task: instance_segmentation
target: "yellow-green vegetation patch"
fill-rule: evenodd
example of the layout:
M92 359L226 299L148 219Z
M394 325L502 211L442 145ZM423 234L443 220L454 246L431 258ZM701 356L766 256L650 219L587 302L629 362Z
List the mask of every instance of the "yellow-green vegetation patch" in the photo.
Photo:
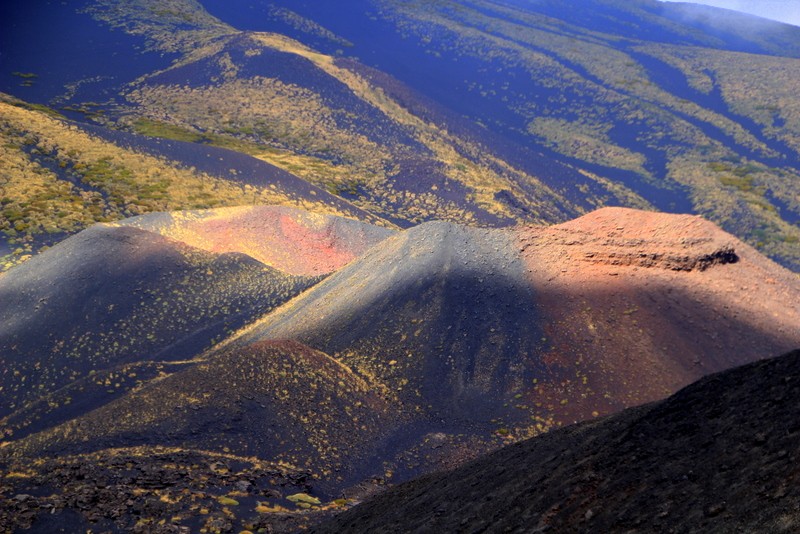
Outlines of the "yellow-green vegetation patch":
M189 52L201 43L226 34L235 33L234 29L208 13L201 4L193 0L96 0L82 10L94 18L133 35L146 37L148 48L168 52Z
M321 505L321 501L317 498L312 496L305 493L298 493L290 495L285 498L301 507L317 506Z
M183 128L167 123L150 119L143 117L138 117L132 124L134 131L139 134L149 136L187 142L199 142L203 140L203 135L187 128Z
M695 154L687 154L683 157L676 158L669 164L669 177L692 188L692 204L699 213L758 248L760 252L783 259L793 265L800 265L800 228L782 219L780 213L768 196L769 192L779 192L782 196L791 191L791 184L800 180L800 175L785 170L778 170L739 158L732 158L720 155L717 159L711 161Z
M340 196L345 193L354 196L359 192L359 187L365 185L365 180L358 176L363 173L351 169L344 165L337 165L321 158L248 140L242 137L253 133L250 129L244 128L237 131L227 127L222 134L206 132L200 133L193 130L145 118L139 118L131 125L136 133L149 136L210 145L247 154L288 172L311 183L319 186L334 195ZM365 171L367 176L373 177L377 174L372 171Z
M43 113L59 119L66 119L63 115L54 109L42 104L26 102L0 92L0 102L18 107L29 110Z
M23 80L18 84L23 87L32 87L35 81L38 77L38 75L34 73L26 72L20 72L16 71L11 74Z
M336 155L344 164L340 174L376 175L384 172L390 160L390 153L357 131L339 126L337 118L346 112L332 109L326 105L322 96L310 90L272 78L255 77L248 79L232 79L213 85L191 88L174 85L144 86L129 93L126 98L138 105L138 112L151 122L133 123L139 131L153 133L157 125L153 121L163 122L158 117L167 117L173 129L161 128L161 137L185 136L182 140L205 142L208 135L235 137L259 145L319 156L326 154ZM255 147L247 153L259 153Z
M755 180L754 174L765 170L761 167L753 164L737 165L726 162L717 162L715 161L708 164L710 170L718 175L718 178L723 185L733 187L742 192L751 192L757 189L754 186ZM764 193L767 189L762 186L757 190L760 194Z
M255 506L255 511L262 514L279 513L286 513L291 511L284 507L279 505L275 505L271 506L268 504L262 503L258 503L256 507Z
M555 118L539 117L530 122L528 126L528 131L544 140L558 152L596 164L633 171L644 176L651 176L645 168L646 159L644 155L629 150L614 143L607 134L611 129L611 125L607 123L593 123L586 121L569 121Z
M206 132L199 132L192 128L179 126L165 122L139 117L131 125L132 129L137 133L142 135L186 142L200 143L236 151L251 155L260 155L265 149L256 143L246 141L229 135Z

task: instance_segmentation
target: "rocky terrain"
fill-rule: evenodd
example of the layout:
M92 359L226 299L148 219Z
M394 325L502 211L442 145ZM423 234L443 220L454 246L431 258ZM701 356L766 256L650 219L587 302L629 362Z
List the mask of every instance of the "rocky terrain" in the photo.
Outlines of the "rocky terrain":
M386 229L332 216L315 215L301 211L267 206L213 211L158 213L127 220L121 225L98 225L73 236L0 277L0 348L5 366L0 378L1 418L3 435L21 437L94 408L153 379L175 371L218 341L319 281L321 277L392 232ZM296 252L310 242L303 255Z
M134 369L120 374L119 366L146 362L172 362L190 359L261 313L289 299L316 281L312 278L289 276L238 253L214 254L195 249L158 235L133 228L98 225L65 241L0 277L0 349L3 355L2 390L2 417L95 372L116 371L111 377L94 377L92 382L102 381L101 389L116 394L139 383ZM77 395L75 401L85 400L85 395Z
M157 447L131 447L84 455L62 456L56 459L43 459L35 464L25 463L14 465L6 473L1 484L4 498L0 507L0 521L4 532L50 533L54 532L73 533L78 531L101 532L171 533L180 532L231 532L235 524L256 531L263 528L273 532L296 532L310 522L310 514L301 514L273 504L277 500L284 502L283 496L306 496L308 473L283 465L266 463L253 458L240 458L228 454ZM312 516L323 517L327 511L319 510ZM237 512L248 517L244 519L237 518Z
M796 530L791 440L797 430L787 422L796 354L701 381L658 405L693 381L800 348L800 107L800 28L722 10L658 0L348 0L82 0L0 4L0 532L295 532L319 523L391 487L424 477L399 492L396 511L380 499L321 529L359 530L382 521L413 531L429 520L441 530L683 531ZM466 468L470 487L436 472Z
M664 397L705 374L752 361L764 353L778 355L800 343L800 296L796 276L774 264L747 245L698 217L650 213L620 208L606 208L561 225L503 230L482 230L429 222L391 237L354 262L264 318L230 342L243 343L258 339L297 339L389 384L405 404L450 421L467 415L517 437Z
M561 225L478 230L439 221L396 232L354 221L315 216L284 208L247 208L149 215L85 231L0 276L6 309L18 312L4 322L7 362L3 392L9 400L0 448L8 504L25 508L14 525L48 529L43 512L63 513L94 528L128 529L155 524L174 513L171 529L192 528L201 520L241 529L257 524L290 529L318 520L391 485L458 465L511 443L665 397L700 377L800 346L800 286L795 275L699 217L606 208ZM87 483L108 478L134 455L164 458L146 469L174 478L172 457L178 453L200 458L223 456L236 465L274 465L302 477L301 489L270 486L269 500L252 488L218 495L201 460L181 481L182 496L172 494L172 481L153 494L170 506L141 510L102 494L81 505L59 488L33 495L32 488L74 469L84 469ZM326 277L291 276L239 252L246 249L293 272L323 272L350 254L358 256ZM121 496L142 491L138 476L124 468ZM299 255L291 247L312 235L328 236ZM66 310L97 299L105 313L93 305L65 320ZM216 497L232 498L240 504L207 507ZM239 237L226 242L227 252L214 252L226 234ZM131 336L128 331L153 331L153 336Z
M760 354L776 355L798 346L797 276L774 265L755 250L697 216L667 215L608 207L569 222L544 229L532 228L519 232L517 243L528 269L528 275L547 314L548 359L563 377L565 389L550 394L553 404L559 394L575 407L605 413L662 397L704 375L760 358ZM587 384L582 386L569 365L574 361L581 374L588 377ZM604 385L591 386L593 381L601 375Z
M794 532L800 525L800 493L797 489L798 469L798 439L797 398L800 393L800 352L795 352L704 378L669 398L591 422L570 426L508 447L452 471L431 475L392 489L312 530L316 532L368 532L380 530L410 532L567 532Z

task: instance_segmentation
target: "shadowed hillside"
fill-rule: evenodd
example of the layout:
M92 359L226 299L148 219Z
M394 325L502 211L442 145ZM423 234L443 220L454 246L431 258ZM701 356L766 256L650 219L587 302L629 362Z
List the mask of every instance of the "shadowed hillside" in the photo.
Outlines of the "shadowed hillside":
M99 225L86 230L0 276L0 352L3 358L1 403L3 416L76 380L129 363L189 360L214 342L308 287L316 279L291 276L272 269L241 253L215 254L195 249L155 234L132 228ZM104 377L101 398L118 394L139 384L135 372ZM67 411L72 400L83 401L80 391L75 391L75 399L64 399Z
M367 254L241 333L232 343L246 343L260 339L296 339L340 359L355 370L389 383L406 405L446 421L478 421L508 435L520 437L663 397L701 376L752 361L765 353L778 355L800 342L800 289L796 275L782 269L730 235L697 217L659 214L616 208L607 208L562 225L511 230L476 230L443 223L426 223L383 241Z
M797 399L800 392L800 351L753 364L702 379L664 401L636 408L598 421L564 428L501 450L451 472L433 475L399 486L344 514L313 532L429 531L544 532L600 531L605 532L655 531L664 532L793 532L800 526L798 480L798 440Z
M378 440L403 420L387 388L364 380L345 366L326 355L292 341L269 341L231 350L165 370L155 379L149 380L120 397L60 425L2 446L0 463L11 485L22 484L17 490L38 493L33 487L54 487L51 496L4 499L0 514L7 526L33 526L33 532L59 531L50 529L103 528L128 532L144 525L156 525L168 513L172 523L191 529L267 528L290 533L314 517L301 512L311 508L317 513L341 507L346 501L332 502L343 487L371 475L369 459L377 453ZM55 510L61 520L55 525L43 510ZM32 457L52 460L29 463ZM0 494L11 487L1 483Z

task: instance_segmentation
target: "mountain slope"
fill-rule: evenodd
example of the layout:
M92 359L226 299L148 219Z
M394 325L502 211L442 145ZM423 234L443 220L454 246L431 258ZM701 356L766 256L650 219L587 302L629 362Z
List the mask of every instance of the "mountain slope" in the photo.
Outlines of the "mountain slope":
M800 316L798 276L779 267L757 251L699 217L684 215L665 215L618 208L604 208L564 224L544 229L531 228L520 231L518 243L541 306L548 310L546 328L548 344L543 357L563 376L561 385L546 394L552 405L565 398L576 412L611 411L663 397L703 375L745 363L763 355L778 355L798 345Z
M141 48L131 55L151 61L152 68L89 78L85 72L104 73L117 48L110 46L95 57L81 56L80 76L57 71L46 81L75 89L58 97L44 90L41 61L20 52L0 87L22 98L59 107L71 117L152 136L224 145L256 156L403 227L435 218L476 225L504 226L519 222L560 222L603 204L701 214L796 271L800 255L800 211L795 192L800 165L798 113L793 98L799 84L798 28L726 12L652 0L571 2L484 0L433 3L360 0L337 7L319 0L301 2L233 2L174 0L167 9L151 1L88 0L67 18L79 17L85 34L104 42L114 37ZM22 48L17 30L9 33L13 51ZM44 46L53 39L36 37Z
M291 341L270 341L238 348L164 369L155 377L142 376L142 384L101 405L87 407L67 421L11 442L5 441L0 451L0 470L9 474L8 483L0 483L0 495L10 491L39 493L35 488L53 485L54 491L45 498L2 499L0 514L6 527L33 528L33 532L102 528L124 533L146 525L157 525L169 514L170 524L192 529L275 529L279 532L293 532L316 516L303 513L311 507L317 513L343 505L329 502L343 490L375 474L374 456L381 453L381 439L405 419L387 388L367 381L327 355ZM52 523L50 514L58 514L58 525Z
M349 0L83 0L0 7L0 524L43 531L294 531L388 485L456 466L504 445L665 397L702 376L800 347L800 277L800 244L800 29L713 9L656 0ZM635 475L609 475L606 486L623 496L608 509L576 508L578 519L602 518L596 530L636 528L640 515ZM583 472L579 490L557 484L545 518L572 514L570 495L592 495L592 474ZM663 512L703 525L687 504L657 503ZM696 482L736 488L736 479L703 474ZM702 425L676 423L680 440L703 432ZM726 515L719 503L706 502L708 519ZM623 450L640 436L630 432L613 444ZM756 453L741 462L764 468ZM773 526L792 529L793 515ZM511 497L521 513L536 513ZM480 522L459 508L460 520ZM671 416L656 430L667 435Z
M792 532L800 525L798 492L797 397L800 392L800 351L756 363L702 379L664 401L636 408L601 420L566 428L508 447L454 471L433 475L395 488L343 514L314 532L362 532L382 529L402 532L474 530L491 532L574 531L626 532L633 530L676 532L725 532L735 530L758 532Z
M142 362L178 361L192 358L220 338L305 289L318 279L286 275L240 253L211 254L136 228L99 225L86 230L0 276L0 353L3 357L1 417L68 384L93 373L112 370L121 365ZM137 385L134 372L109 378L93 395L108 399ZM70 411L71 398L59 408ZM13 433L12 425L4 433Z
M188 132L207 132L251 143L253 154L351 200L361 207L391 220L413 222L434 219L469 221L481 224L506 225L524 215L532 219L562 218L575 208L542 183L538 173L516 169L484 149L481 143L453 133L457 125L432 123L408 111L357 63L321 53L283 35L260 33L239 33L201 49L173 67L141 80L124 96L131 103L130 114L123 122L142 132L145 125L167 123ZM582 182L587 179L568 167L556 166L563 175ZM413 92L405 91L405 99L433 115ZM516 203L503 202L502 191L516 199Z
M15 442L9 449L15 456L52 456L63 452L78 453L141 445L196 450L221 450L239 457L255 457L302 468L320 482L314 484L316 494L321 496L357 472L358 481L372 473L364 474L362 464L374 451L374 443L399 421L397 412L383 391L354 374L350 369L328 356L295 342L268 341L221 353L191 364L158 380L154 380L114 401L64 424Z
M255 339L294 339L327 351L363 372L378 376L399 391L405 404L425 406L432 404L434 413L449 419L486 419L507 401L506 395L534 378L518 359L521 354L535 353L540 338L542 318L535 306L535 294L525 283L523 266L514 249L508 232L472 229L445 223L426 223L387 240L278 313L269 316L253 331L244 333L243 343Z
M384 237L354 222L314 217L283 208L242 209L147 215L129 222L192 242L235 228L266 232L259 250L289 251L292 237L282 230L281 216L299 225L301 238L318 222L345 241L375 234L380 239L365 253L301 293L318 279L283 274L237 252L216 255L132 226L95 226L0 276L6 314L3 357L10 363L3 385L10 412L1 421L0 468L10 474L0 489L5 494L36 494L24 503L11 499L0 511L19 525L50 525L44 518L53 509L78 528L93 517L108 529L124 529L143 519L156 523L168 516L190 530L220 522L238 529L283 528L290 531L393 483L453 467L508 443L666 396L700 376L800 345L800 287L796 274L783 269L737 239L698 217L605 208L563 225L495 230L470 228L443 222L428 223ZM254 464L280 466L269 482L246 475ZM146 512L116 496L147 494ZM71 488L41 497L32 487ZM232 475L221 479L216 464L221 456ZM117 490L97 493L111 479ZM65 331L62 344L47 334ZM324 257L311 250L310 266Z
M552 2L521 3L480 1L454 3L362 2L349 4L347 16L321 2L291 3L244 23L237 15L243 6L205 2L213 14L244 29L282 31L301 41L308 40L329 54L342 47L340 39L352 44L346 52L381 70L443 108L486 126L476 137L490 151L559 194L567 208L610 203L641 207L641 198L662 210L699 212L788 265L796 267L798 207L792 188L798 174L797 115L790 96L800 84L796 28L711 9L704 11L664 2L584 2L577 6ZM412 99L393 82L379 86L407 109L430 115ZM585 176L547 168L555 160L579 167ZM469 138L474 133L449 120L438 124ZM326 41L308 28L315 24L339 38ZM617 188L601 185L586 177L586 172L612 181ZM505 187L512 199L522 200L531 193ZM366 70L343 60L336 63L361 73Z
M563 225L505 230L477 230L444 223L426 223L384 241L362 257L225 343L246 343L263 339L295 339L340 359L355 370L389 383L406 405L445 421L477 420L519 437L663 397L705 374L745 363L764 354L780 354L800 342L800 289L797 278L731 236L697 217L659 214L608 207Z
M49 246L95 222L106 222L153 211L238 205L269 204L302 207L324 214L339 214L358 219L391 225L339 198L265 162L231 150L177 141L164 141L68 122L52 110L0 95L0 152L5 163L0 173L0 268L6 269L25 259L44 246Z
M796 111L785 90L798 87L797 28L760 21L766 27L753 36L744 16L735 22L686 16L685 10L670 3L651 2L525 3L477 1L433 4L388 3L389 19L418 46L406 46L406 53L420 57L422 44L430 39L428 59L415 66L417 77L404 80L423 92L426 83L448 99L445 104L475 118L522 146L544 145L566 160L629 188L661 210L699 213L796 269L798 212L792 186L798 171L798 147L790 141L798 130ZM470 72L453 66L455 58L477 64ZM776 42L770 46L756 41L774 36ZM775 78L763 75L767 70L781 73ZM394 75L389 62L379 64ZM780 57L763 55L767 48ZM435 77L425 83L422 73Z

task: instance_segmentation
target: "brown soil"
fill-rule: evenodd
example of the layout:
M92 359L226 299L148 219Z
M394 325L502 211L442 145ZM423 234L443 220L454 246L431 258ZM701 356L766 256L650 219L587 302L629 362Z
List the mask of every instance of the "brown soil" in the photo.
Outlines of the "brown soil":
M780 267L744 243L698 216L672 215L620 208L604 208L570 222L546 228L529 227L518 231L518 240L529 278L546 313L545 328L551 349L541 356L551 372L563 375L562 385L543 392L554 403L569 393L569 404L563 408L574 414L574 421L662 398L704 375L769 356L776 356L800 345L800 277ZM586 381L575 380L576 368Z

